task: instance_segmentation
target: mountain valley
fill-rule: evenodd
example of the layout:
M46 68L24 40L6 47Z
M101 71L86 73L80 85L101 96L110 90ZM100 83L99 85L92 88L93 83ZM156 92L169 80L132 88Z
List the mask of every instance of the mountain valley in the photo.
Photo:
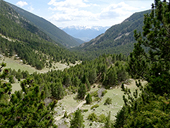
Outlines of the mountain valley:
M135 13L121 23L108 27L95 26L91 27L79 26L72 26L61 29L45 19L44 19L3 0L0 0L0 127L9 128L15 127L18 128L22 127L63 128L156 128L170 127L170 84L169 80L170 72L170 40L169 36L170 28L170 2L157 0L152 5L152 9ZM53 2L57 8L61 4L68 6L54 0ZM82 4L83 8L88 5Z

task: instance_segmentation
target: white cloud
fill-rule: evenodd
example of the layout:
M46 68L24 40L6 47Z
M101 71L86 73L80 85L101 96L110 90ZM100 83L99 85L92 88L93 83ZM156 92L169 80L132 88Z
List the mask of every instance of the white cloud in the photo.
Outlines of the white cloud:
M68 8L69 7L73 8L82 7L88 7L89 5L85 3L81 0L67 0L59 2L56 2L56 0L51 0L48 4L48 5L52 5L56 7L56 8L60 7L64 7Z
M50 10L55 11L55 13L52 17L51 15L51 19L58 21L62 21L81 20L79 21L84 20L90 20L95 19L96 15L91 12L86 10L88 6L89 7L92 6L97 6L92 4L87 4L85 3L81 0L71 0L73 1L67 0L59 2L56 2L56 0L52 0L47 4L50 5L55 6L53 7L49 7ZM83 0L86 2L87 2L87 0Z
M31 6L28 8L30 12L34 11L34 8Z
M128 6L130 5L123 3L125 2L121 2L117 4L112 4L102 10L101 15L100 13L101 18L107 18L105 19L110 18L115 18L117 17L130 15L133 13L131 12L139 9L131 6Z
M81 25L93 26L107 26L112 25L118 22L120 23L121 22L128 17L133 13L139 9L134 6L129 6L131 5L124 3L126 2L120 2L116 4L105 5L93 4L88 1L90 0L67 0L61 1L59 2L55 0L52 0L48 3L49 7L50 5L49 10L53 11L53 15L50 18L51 21L58 26Z
M21 7L26 6L24 5L28 5L28 3L24 1L20 1L15 4Z

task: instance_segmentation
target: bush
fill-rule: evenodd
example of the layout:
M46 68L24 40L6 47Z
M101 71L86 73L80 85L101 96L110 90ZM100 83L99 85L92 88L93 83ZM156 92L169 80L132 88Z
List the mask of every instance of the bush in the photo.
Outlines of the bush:
M91 113L91 115L90 113L87 119L89 119L87 120L98 122L98 118L96 114L95 113Z
M102 98L107 92L107 90L104 90L102 93Z
M91 96L98 97L98 89L97 91L91 92Z
M92 106L91 109L99 107L99 106L100 105L96 104Z
M101 114L98 118L98 122L103 123L107 122L106 121L106 116L103 114Z
M105 101L104 105L107 105L112 104L112 99L108 97Z
M87 109L84 109L80 111L84 112L87 112L89 110Z

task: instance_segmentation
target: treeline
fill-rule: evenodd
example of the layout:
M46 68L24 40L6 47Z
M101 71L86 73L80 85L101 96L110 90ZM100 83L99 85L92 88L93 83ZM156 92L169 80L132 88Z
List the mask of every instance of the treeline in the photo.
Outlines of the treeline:
M61 61L69 63L75 63L76 60L79 60L84 59L75 53L71 52L56 45L49 42L44 43L38 42L32 42L28 43L19 41L9 41L8 39L2 38L0 35L0 52L4 54L5 56L10 57L16 54L23 60L23 62L32 66L35 67L40 70L46 66L46 65L50 65L51 62L57 62Z

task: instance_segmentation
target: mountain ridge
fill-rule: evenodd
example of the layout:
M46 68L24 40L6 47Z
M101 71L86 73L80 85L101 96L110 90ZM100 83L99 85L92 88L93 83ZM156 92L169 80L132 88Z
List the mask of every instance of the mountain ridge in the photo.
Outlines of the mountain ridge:
M32 22L25 19L21 16L11 7L5 2L2 0L0 0L0 35L1 33L0 40L0 53L7 57L11 57L15 54L17 54L20 59L22 59L24 64L27 64L40 70L45 67L49 67L50 66L52 62L58 62L60 61L70 63L68 62L74 63L79 57L75 53L71 52L59 43L55 42L46 34L33 24ZM10 39L12 40L7 40Z
M144 14L150 13L152 11L150 10L145 10L147 11L137 12L133 14L128 18L123 21L122 23L114 25L108 29L107 28L106 32L89 41L90 42L86 42L75 48L72 50L77 50L82 52L83 53L88 55L86 56L90 56L93 58L94 58L103 54L114 54L114 53L118 54L122 53L128 55L129 55L130 51L131 53L133 49L133 44L135 43L134 32L135 28L138 31L142 31L142 29L144 18Z
M62 30L58 28L58 27L54 25L49 21L48 21L43 18L29 12L14 5L10 3L7 4L9 5L18 13L23 17L30 21L36 26L50 37L56 42L58 42L64 46L70 48L70 47L74 47L79 45L81 41L72 37L66 33Z

